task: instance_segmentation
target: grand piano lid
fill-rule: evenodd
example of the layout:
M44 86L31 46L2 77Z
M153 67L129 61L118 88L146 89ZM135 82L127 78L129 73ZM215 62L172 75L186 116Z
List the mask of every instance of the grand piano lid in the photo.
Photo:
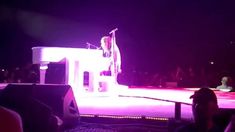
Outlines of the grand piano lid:
M46 64L52 62L60 62L66 58L77 60L95 61L100 60L98 59L102 57L102 50L94 49L77 48L59 47L34 47L32 48L33 52L33 57L32 55L33 63L36 64L42 64L42 63Z

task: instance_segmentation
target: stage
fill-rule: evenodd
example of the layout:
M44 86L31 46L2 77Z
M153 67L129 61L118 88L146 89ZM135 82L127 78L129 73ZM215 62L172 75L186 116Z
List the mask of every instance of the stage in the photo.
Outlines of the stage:
M109 115L120 116L129 117L127 116L134 117L156 117L160 119L164 119L175 118L175 102L179 102L181 105L181 118L186 119L192 119L191 104L192 100L188 98L199 88L167 88L145 87L130 87L119 85L116 89L115 93L98 93L96 94L92 93L84 94L83 96L77 97L77 103L81 116L92 115L102 115L100 116ZM218 99L219 108L230 109L235 109L235 92L222 92L214 89Z
M192 119L192 115L191 106L192 100L188 98L194 93L194 91L200 89L198 88L162 88L147 86L140 86L142 87L132 86L116 85L112 92L88 92L74 93L78 108L81 116L94 115L106 116L110 116L115 115L113 116L137 117L135 118L142 117L148 117L167 118L165 119L171 118L175 118L175 106L178 101L181 105L181 109L180 113L182 118L187 119ZM218 101L219 108L228 109L235 109L235 92L224 92L213 89L216 94ZM4 84L0 84L0 89L4 89L8 84L6 83Z
M73 113L66 110L77 110L73 103L75 98L78 107L79 113L73 118L77 127L74 129L68 128L68 130L76 131L84 128L85 130L90 129L104 128L108 130L115 126L115 131L121 129L119 128L134 126L133 130L137 130L144 125L144 131L149 129L165 131L173 130L184 123L184 121L191 122L193 117L192 116L191 104L192 100L188 98L199 88L160 88L148 86L137 87L120 85L113 85L112 89L108 88L109 92L97 92L85 91L77 93L67 85L55 85L25 84L21 84L0 84L0 90L3 90L8 87L13 93L8 93L9 97L13 99L19 95L22 95L18 97L22 97L27 96L31 98L25 98L24 101L33 98L39 100L46 106L42 108L48 108L54 113L58 113L61 119L65 119L65 115L68 116ZM213 89L217 96L218 100L218 104L221 111L216 121L222 121L221 126L225 127L230 118L231 114L235 114L235 92L224 92ZM31 105L21 101L21 105L26 107L29 112L30 110L27 106ZM36 102L35 106L42 104ZM20 109L14 105L13 108ZM81 123L77 125L77 121ZM58 104L60 105L53 105Z

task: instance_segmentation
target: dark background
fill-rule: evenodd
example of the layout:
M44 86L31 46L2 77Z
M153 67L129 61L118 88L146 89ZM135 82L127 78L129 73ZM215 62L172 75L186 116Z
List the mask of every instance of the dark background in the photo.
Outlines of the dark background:
M0 67L7 68L25 65L27 63L31 63L32 53L31 48L35 46L52 46L65 47L86 48L86 41L99 46L100 38L104 35L108 35L108 32L117 27L119 29L117 33L117 43L120 48L122 55L123 71L130 71L135 70L140 71L155 72L171 70L177 66L186 67L192 66L196 68L205 67L209 69L212 67L219 69L234 69L235 33L235 2L224 0L219 1L213 0L128 0L76 0L72 1L58 0L25 0L11 1L2 1L0 7ZM209 62L214 61L213 67Z

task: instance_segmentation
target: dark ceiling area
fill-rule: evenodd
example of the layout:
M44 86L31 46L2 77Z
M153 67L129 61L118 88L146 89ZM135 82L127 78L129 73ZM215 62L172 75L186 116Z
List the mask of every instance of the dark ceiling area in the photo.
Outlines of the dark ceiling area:
M208 0L204 1L172 0L144 0L136 1L132 0L128 1L106 0L78 0L70 1L24 0L18 1L6 1L1 2L0 9L0 63L2 67L13 67L23 65L31 61L31 48L35 46L49 46L82 48L86 48L86 42L99 46L101 37L108 34L113 28L118 28L117 35L117 43L121 50L123 67L124 70L133 69L141 71L155 71L171 69L178 65L183 66L191 66L203 67L212 62L219 67L233 67L235 63L233 61L235 46L235 15L234 8L235 2L229 1L218 1Z

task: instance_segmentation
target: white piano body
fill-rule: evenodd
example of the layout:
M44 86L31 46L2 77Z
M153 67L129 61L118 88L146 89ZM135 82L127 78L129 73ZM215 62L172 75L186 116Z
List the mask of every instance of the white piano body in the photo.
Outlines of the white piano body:
M106 65L107 67L105 59L102 56L102 50L93 49L77 48L73 48L53 47L33 47L32 49L33 53L32 60L33 60L33 64L40 64L40 83L43 84L45 83L45 79L46 71L48 67L47 65L52 62L57 63L65 63L65 84L69 85L73 88L74 92L77 92L85 90L83 84L84 79L83 81L84 72L87 71L89 72L89 88L93 89L94 90L98 90L99 85L98 81L100 76L100 72L106 69Z

